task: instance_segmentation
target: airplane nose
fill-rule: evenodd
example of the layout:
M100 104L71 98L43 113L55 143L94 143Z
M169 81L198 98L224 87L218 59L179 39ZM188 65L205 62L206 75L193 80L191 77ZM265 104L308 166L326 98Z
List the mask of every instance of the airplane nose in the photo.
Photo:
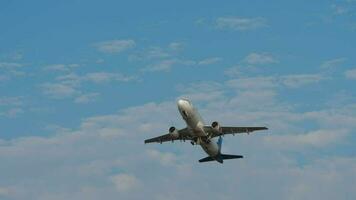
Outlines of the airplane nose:
M178 107L181 108L184 106L185 100L181 99L179 99L177 103Z

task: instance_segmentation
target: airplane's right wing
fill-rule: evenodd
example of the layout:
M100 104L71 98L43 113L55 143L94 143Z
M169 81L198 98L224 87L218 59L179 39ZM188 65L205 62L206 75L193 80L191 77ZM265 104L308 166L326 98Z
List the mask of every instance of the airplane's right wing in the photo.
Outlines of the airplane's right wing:
M155 142L160 143L169 141L182 140L191 140L192 138L187 128L185 128L177 131L179 135L180 136L176 137L170 133L156 137L149 139L148 139L143 142L148 143L153 143Z
M208 133L212 135L212 137L215 137L227 134L233 134L246 133L250 133L254 131L265 130L269 129L266 127L220 127L221 131L218 133L215 132L211 126L206 126L205 129Z

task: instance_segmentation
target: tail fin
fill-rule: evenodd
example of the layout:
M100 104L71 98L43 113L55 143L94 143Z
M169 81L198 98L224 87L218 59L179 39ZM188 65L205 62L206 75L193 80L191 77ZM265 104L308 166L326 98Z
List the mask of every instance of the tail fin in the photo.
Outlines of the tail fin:
M217 142L219 150L219 154L221 151L221 150L223 139L220 135L218 141L219 142Z

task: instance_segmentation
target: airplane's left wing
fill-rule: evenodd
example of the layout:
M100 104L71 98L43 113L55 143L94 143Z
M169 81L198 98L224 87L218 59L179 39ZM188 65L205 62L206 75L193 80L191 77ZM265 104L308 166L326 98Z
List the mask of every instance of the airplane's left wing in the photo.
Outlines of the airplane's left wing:
M174 135L170 133L156 137L149 139L148 139L143 142L148 143L153 143L155 142L160 143L169 141L182 140L191 140L192 138L189 133L188 129L187 128L183 128L185 129L178 130L178 136L174 136Z
M211 126L204 126L205 130L213 137L215 137L227 134L233 134L246 133L250 133L254 131L265 130L269 129L266 127L220 127L220 132L215 132Z

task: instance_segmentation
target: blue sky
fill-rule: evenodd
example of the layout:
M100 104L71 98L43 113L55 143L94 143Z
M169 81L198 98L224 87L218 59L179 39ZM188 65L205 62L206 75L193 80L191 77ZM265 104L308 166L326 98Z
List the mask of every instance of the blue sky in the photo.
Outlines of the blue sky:
M149 1L15 1L3 0L0 6L0 199L143 199L202 199L263 199L355 199L356 175L355 141L356 113L356 57L356 0L326 1L228 1L223 3L214 1ZM142 145L144 139L166 133L170 126L184 127L176 107L176 100L180 97L190 98L202 114L207 124L217 120L223 125L265 125L271 129L266 133L225 137L223 152L245 155L246 159L224 163L197 164L197 160L205 156L202 150L187 143Z

